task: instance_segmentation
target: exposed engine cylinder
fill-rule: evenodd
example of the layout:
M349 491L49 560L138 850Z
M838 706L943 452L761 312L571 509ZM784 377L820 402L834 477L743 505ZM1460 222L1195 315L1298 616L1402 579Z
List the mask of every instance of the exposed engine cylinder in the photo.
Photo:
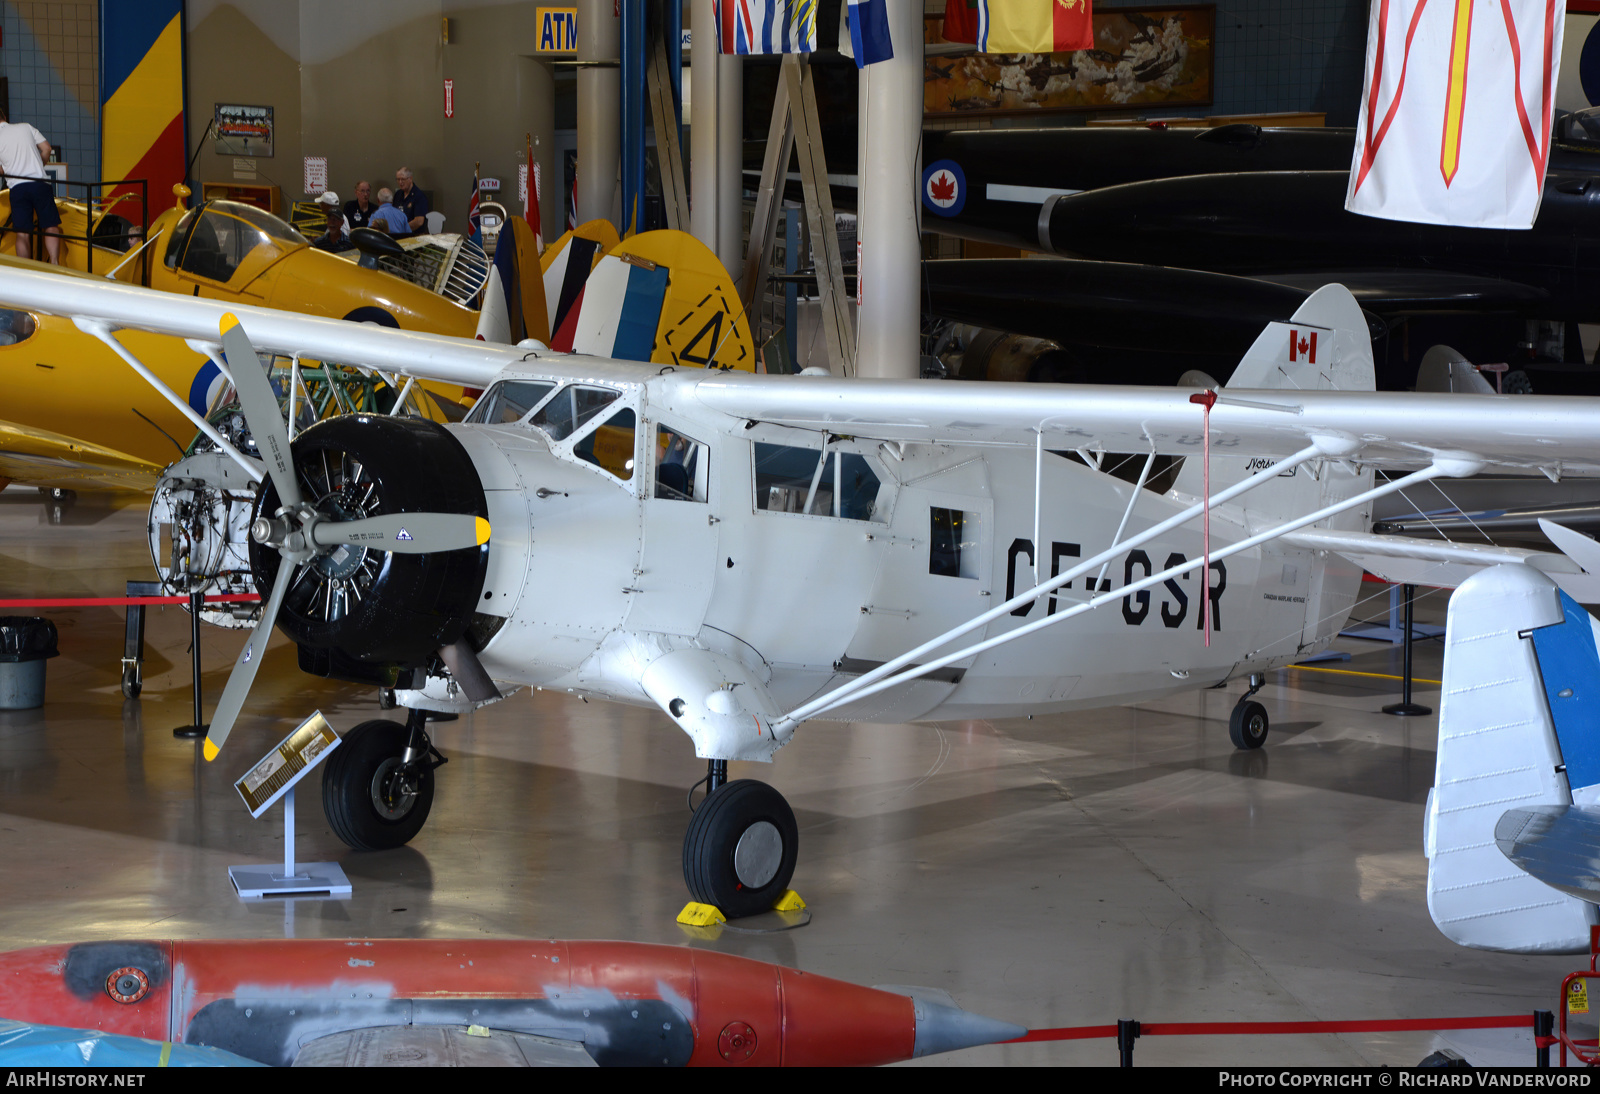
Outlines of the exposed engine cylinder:
M301 647L302 668L325 675L390 683L393 670L422 666L439 648L457 642L467 630L483 587L489 545L428 554L402 554L345 544L314 558L288 589L276 624ZM483 487L469 455L447 428L425 419L359 414L328 419L309 428L292 442L293 456L305 500L332 518L351 519L410 512L456 513L487 517ZM269 594L280 563L279 552L250 540L251 569L263 598ZM274 518L281 503L269 478L252 515L257 520Z

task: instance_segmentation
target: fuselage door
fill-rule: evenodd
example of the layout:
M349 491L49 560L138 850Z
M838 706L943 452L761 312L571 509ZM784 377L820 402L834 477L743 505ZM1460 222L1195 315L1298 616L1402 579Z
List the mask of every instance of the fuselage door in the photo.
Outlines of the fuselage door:
M628 629L691 636L700 631L713 587L718 548L717 509L720 499L711 446L684 430L665 423L658 423L646 432L643 454L651 475L642 486L643 532L640 568L626 625Z

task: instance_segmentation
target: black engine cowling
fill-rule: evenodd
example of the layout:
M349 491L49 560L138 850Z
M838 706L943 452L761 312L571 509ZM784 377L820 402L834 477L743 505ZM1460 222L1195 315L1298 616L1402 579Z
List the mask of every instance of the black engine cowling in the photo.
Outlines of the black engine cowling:
M459 641L471 623L486 574L488 545L428 554L401 554L345 545L312 560L286 593L276 624L301 647L302 667L319 674L390 683L395 671L423 666L439 647ZM292 443L293 458L305 499L331 518L348 519L409 512L459 513L487 517L486 501L480 479L466 450L444 426L422 419L358 414L327 419L303 431ZM256 584L264 598L269 592L282 559L277 550L250 542L250 560ZM281 503L269 477L261 492L254 516L274 516Z

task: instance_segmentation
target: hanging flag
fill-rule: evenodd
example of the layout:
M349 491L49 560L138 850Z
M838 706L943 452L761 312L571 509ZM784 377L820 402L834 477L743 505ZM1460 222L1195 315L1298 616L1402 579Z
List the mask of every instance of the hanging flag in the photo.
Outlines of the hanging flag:
M858 68L871 64L892 59L894 55L886 12L887 0L849 0L847 5L851 54Z
M1566 6L1556 0L1502 0L1497 4L1464 0L1429 7L1426 0L1375 0L1371 8L1364 89L1345 209L1387 219L1451 225L1530 229L1542 199Z
M978 0L947 0L941 34L945 41L952 42L976 43L978 27Z
M720 54L738 55L814 52L817 48L816 18L819 0L714 0Z
M978 24L976 34L976 45L979 52L1008 54L1066 52L1094 48L1091 0L977 0Z
M480 188L479 168L476 164L470 201L468 206L467 221L469 228L469 236L472 241L480 246L482 245L481 222L479 214Z
M531 149L531 137L526 137L527 159L527 183L524 199L523 217L533 232L537 251L543 253L544 243L542 236L541 217L539 203L539 173Z

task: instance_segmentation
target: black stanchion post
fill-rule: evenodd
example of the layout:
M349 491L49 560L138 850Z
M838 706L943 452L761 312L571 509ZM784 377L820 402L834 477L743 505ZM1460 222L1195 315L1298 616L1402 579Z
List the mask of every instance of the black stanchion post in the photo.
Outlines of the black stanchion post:
M1402 703L1383 706L1382 711L1388 714L1402 716L1417 716L1431 714L1432 709L1412 702L1413 654L1413 603L1415 586L1408 584L1403 586L1404 606L1403 624L1404 628Z
M1551 1011L1535 1010L1533 1014L1533 1024L1536 1048L1536 1067L1547 1069L1551 1067L1550 1056L1550 1044L1540 1043L1540 1039L1552 1037L1554 1029L1554 1016Z
M192 672L193 676L192 694L193 708L193 719L191 724L178 727L172 731L174 736L181 739L204 738L209 728L202 720L202 695L200 629L200 616L203 603L203 588L191 590L190 595Z
M1117 1043L1120 1059L1120 1067L1129 1068L1133 1067L1133 1054L1134 1044L1141 1034L1140 1022L1136 1020L1125 1020L1119 1019L1117 1023Z

